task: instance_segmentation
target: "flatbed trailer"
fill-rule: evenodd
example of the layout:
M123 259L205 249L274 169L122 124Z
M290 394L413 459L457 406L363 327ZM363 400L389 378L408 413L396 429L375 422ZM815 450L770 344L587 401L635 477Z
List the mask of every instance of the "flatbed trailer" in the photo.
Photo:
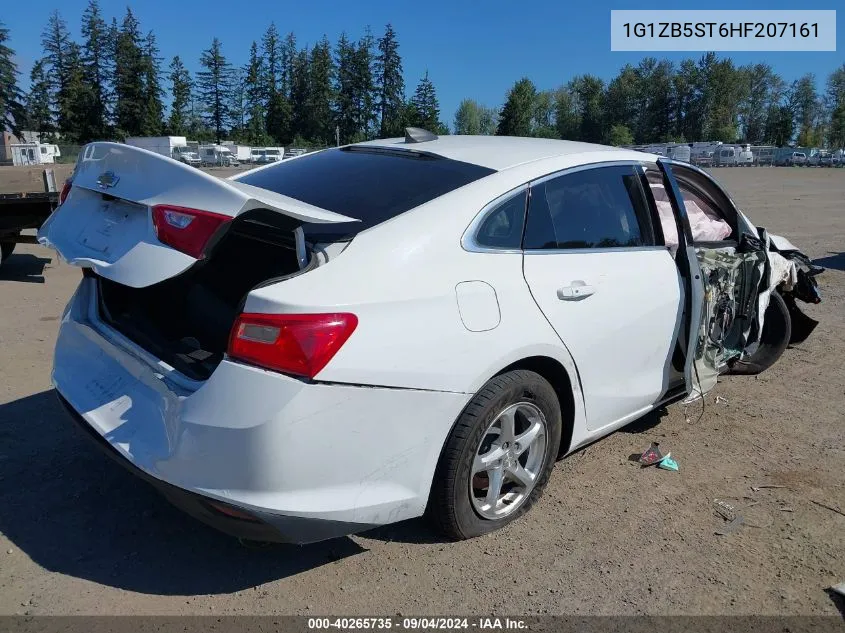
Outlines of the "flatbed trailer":
M0 265L11 255L17 243L37 243L34 235L20 235L23 230L28 229L39 228L49 216L58 204L59 198L59 192L28 192L0 194Z

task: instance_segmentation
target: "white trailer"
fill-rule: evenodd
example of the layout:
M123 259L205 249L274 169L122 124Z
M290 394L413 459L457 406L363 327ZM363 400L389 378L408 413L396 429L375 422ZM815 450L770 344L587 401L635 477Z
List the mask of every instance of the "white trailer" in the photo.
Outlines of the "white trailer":
M187 141L185 136L163 136L161 137L129 137L124 141L128 145L141 148L171 158L178 158L176 148L183 148L187 147Z
M201 145L199 148L199 155L203 165L214 166L231 166L235 161L233 154L230 149L230 146L213 144L211 145Z
M12 164L16 166L48 164L54 164L57 158L61 157L61 153L57 145L53 144L37 143L18 143L9 145L12 156Z

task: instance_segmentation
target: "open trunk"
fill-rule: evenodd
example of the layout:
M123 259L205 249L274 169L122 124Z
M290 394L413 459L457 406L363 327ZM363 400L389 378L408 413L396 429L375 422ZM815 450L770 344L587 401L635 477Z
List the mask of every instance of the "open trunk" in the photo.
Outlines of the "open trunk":
M150 151L114 143L92 143L85 147L74 170L67 196L39 230L39 242L56 250L66 262L86 268L98 281L100 318L152 354L195 380L206 379L220 362L227 347L228 335L249 291L261 283L299 273L317 263L306 250L302 225L348 223L356 220L262 188L238 182L222 180Z
M300 267L293 235L288 226L274 226L272 217L257 213L235 220L208 257L183 274L144 288L133 288L99 276L99 307L102 320L162 360L192 379L201 380L208 378L223 358L232 326L250 290L263 283L299 273Z

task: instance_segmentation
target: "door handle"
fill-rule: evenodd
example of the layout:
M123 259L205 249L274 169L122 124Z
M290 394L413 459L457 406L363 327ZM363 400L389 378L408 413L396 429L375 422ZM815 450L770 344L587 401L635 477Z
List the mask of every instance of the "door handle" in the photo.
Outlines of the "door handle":
M560 300L571 301L577 301L588 297L595 293L596 289L595 287L587 284L581 280L574 280L570 285L562 287L557 290L557 295Z

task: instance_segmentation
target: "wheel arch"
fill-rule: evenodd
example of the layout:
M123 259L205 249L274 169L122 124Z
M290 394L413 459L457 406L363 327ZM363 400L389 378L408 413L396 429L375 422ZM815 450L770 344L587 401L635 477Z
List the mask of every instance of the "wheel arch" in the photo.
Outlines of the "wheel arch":
M575 417L575 397L572 380L564 366L556 359L546 356L531 356L516 361L505 367L490 378L515 370L522 369L532 371L547 380L553 388L557 396L561 412L562 427L560 444L558 450L558 457L565 455L569 450L573 434Z

